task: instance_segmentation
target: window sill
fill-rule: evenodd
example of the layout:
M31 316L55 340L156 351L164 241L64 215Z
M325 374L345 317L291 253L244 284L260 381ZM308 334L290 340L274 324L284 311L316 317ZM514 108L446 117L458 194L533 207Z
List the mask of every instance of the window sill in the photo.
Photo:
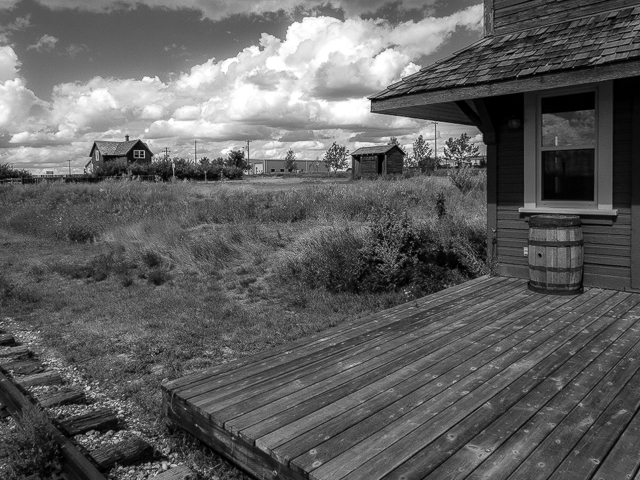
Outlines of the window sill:
M593 216L601 216L616 217L618 213L618 209L606 210L591 209L569 208L536 207L519 207L519 213L526 214L549 214L570 215Z

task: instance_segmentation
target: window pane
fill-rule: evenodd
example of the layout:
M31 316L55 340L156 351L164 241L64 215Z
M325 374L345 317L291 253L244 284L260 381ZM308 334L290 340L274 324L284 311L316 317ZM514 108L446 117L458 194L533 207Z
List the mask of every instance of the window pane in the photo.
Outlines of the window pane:
M594 201L595 169L595 149L581 149L577 150L547 151L542 152L542 200Z
M596 132L595 111L595 92L589 92L578 94L543 98L541 102L542 116L542 147L567 146L588 146L595 145Z

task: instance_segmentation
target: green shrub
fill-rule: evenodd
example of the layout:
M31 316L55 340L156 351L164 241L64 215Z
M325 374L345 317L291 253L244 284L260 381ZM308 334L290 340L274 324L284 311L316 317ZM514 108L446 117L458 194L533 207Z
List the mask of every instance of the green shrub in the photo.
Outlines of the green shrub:
M49 428L49 419L37 406L28 406L22 413L17 427L0 436L0 463L4 463L7 476L7 480L18 480L32 475L36 475L43 479L57 478L62 468L62 455L59 447Z

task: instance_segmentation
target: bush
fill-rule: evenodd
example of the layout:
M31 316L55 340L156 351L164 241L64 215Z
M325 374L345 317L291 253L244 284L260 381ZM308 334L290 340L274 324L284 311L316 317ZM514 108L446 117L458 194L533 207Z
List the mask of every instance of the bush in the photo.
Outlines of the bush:
M332 292L354 292L358 290L359 264L359 251L363 245L363 231L355 229L349 226L331 226L327 227L316 227L298 239L285 253L281 254L280 275L285 279L294 279L312 288L323 288Z
M448 176L454 186L455 186L464 194L465 194L480 186L484 185L484 177L485 173L484 170L478 170L468 166L461 166L463 167L448 169Z
M4 435L0 435L0 459L5 466L7 480L22 479L27 476L36 475L43 479L56 478L62 469L62 455L59 447L49 428L49 419L37 406L27 406L22 413L19 423L16 428Z

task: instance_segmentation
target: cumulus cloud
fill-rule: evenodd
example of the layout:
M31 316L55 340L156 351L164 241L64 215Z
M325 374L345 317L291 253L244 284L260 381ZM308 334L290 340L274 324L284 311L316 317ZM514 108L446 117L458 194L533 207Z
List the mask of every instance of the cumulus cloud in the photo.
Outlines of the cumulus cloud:
M34 44L28 46L26 50L35 50L39 52L48 52L53 50L59 39L51 35L45 34Z
M16 54L12 47L8 46L0 46L0 82L4 82L16 78L20 65L20 63Z
M24 30L30 26L30 17L31 16L27 15L23 17L17 17L14 21L9 23L5 25L0 25L0 43L9 43L10 37L14 32ZM0 0L0 8L2 8L2 1Z
M20 63L12 47L0 47L0 88L0 133L9 135L8 143L25 148L58 145L58 149L68 154L98 138L121 138L113 132L128 131L132 136L175 146L174 153L180 154L180 144L195 139L210 143L221 152L229 143L253 139L252 156L281 156L290 148L301 151L300 158L314 158L335 141L367 142L416 132L424 123L411 119L370 114L370 102L365 98L419 68L415 63L421 56L431 54L457 29L478 29L483 11L477 5L445 18L426 18L418 22L406 22L395 26L385 21L357 18L308 17L291 24L283 38L263 34L258 43L241 51L234 57L218 60L213 58L165 81L153 76L139 79L94 78L87 82L63 83L54 88L50 103L39 100L18 75ZM57 39L44 36L33 49L55 47ZM0 152L0 161L6 161L12 152ZM352 8L364 8L367 4L354 2Z

